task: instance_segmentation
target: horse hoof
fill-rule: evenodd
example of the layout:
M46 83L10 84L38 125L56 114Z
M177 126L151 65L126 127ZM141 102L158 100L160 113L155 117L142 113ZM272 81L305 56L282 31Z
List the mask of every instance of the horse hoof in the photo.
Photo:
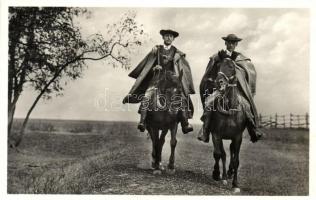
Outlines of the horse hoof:
M233 188L233 193L234 193L237 194L235 193L240 193L240 188Z
M225 185L229 184L228 183L227 180L222 180L222 184Z
M155 162L152 162L151 167L151 169L156 170L154 169L165 170L164 166L161 164L163 163L155 164Z
M159 167L160 170L165 170L165 168L160 162Z
M213 172L212 178L216 181L220 181L221 179L221 175L216 172L215 173Z
M233 176L233 172L229 171L227 173L227 177L228 179L232 179Z
M213 177L213 180L218 181L222 180L219 178L221 177Z
M175 169L169 169L168 168L167 173L172 175L175 174Z
M155 175L161 175L162 171L161 173L161 170L154 170L153 173Z

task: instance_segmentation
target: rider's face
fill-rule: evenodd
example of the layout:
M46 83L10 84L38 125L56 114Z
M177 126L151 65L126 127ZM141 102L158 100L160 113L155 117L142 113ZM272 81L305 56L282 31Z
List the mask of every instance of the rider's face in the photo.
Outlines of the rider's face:
M237 41L225 41L226 48L228 51L233 52L235 49L238 43Z
M174 40L174 36L171 34L167 34L163 35L164 44L167 45L171 45Z

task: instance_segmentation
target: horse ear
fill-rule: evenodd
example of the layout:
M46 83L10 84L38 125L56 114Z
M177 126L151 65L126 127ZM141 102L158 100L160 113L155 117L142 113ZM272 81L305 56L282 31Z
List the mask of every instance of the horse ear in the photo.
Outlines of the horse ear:
M183 69L181 69L179 75L179 80L182 81L183 73Z

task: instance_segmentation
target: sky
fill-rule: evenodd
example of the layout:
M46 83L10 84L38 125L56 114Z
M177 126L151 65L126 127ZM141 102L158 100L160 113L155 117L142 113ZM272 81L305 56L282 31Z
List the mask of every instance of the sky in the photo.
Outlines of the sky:
M135 80L129 77L128 74L156 44L162 44L162 39L159 33L160 29L173 29L180 33L179 37L175 39L174 44L178 49L185 53L191 67L196 92L210 57L225 47L221 38L232 32L243 39L235 49L251 59L257 71L257 93L254 99L260 114L287 114L291 113L304 114L309 111L309 92L310 14L308 9L250 8L245 9L239 8L117 8L90 8L92 16L88 19L83 18L79 20L83 36L98 32L102 34L106 34L106 25L115 22L128 10L134 10L137 14L136 22L143 24L145 32L149 35L149 41L132 56L132 66L130 70L126 70L119 68L113 68L102 61L94 62L88 62L88 67L85 71L83 78L70 82L65 88L64 95L48 101L40 101L32 113L31 118L73 119L88 120L112 120L135 121L139 119L137 112L138 105L122 105L121 101L128 92ZM18 103L15 117L24 118L27 111L36 97L34 92L26 87ZM193 121L197 123L202 112L198 93L192 97L196 110Z

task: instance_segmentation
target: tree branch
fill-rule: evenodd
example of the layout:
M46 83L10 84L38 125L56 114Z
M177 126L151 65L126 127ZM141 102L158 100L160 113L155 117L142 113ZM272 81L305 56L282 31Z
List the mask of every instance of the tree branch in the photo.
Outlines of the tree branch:
M121 44L119 42L115 42L115 44L114 42L109 53L105 55L98 58L86 57L81 58L81 60L94 60L94 61L103 59L113 54L112 53L113 51L115 46ZM88 52L83 52L86 53Z
M110 55L111 57L122 65L124 65L124 63L120 60L114 56L112 55Z
M98 58L86 57L80 58L80 60L93 60L94 61L101 60L111 55L109 54L107 54L103 56Z

